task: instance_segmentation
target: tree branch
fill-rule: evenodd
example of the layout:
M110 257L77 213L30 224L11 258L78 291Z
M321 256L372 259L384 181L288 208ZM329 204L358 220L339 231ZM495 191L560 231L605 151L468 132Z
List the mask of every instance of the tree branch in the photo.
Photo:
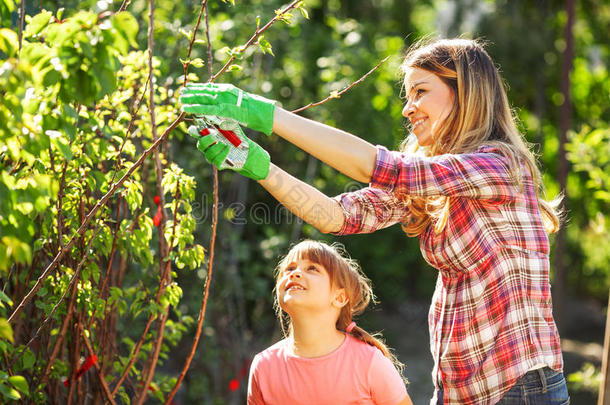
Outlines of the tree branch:
M189 59L192 51L193 45L196 39L196 35L199 27L204 10L207 10L207 0L203 0L198 17L197 21L194 28L192 37L190 41L188 50L187 55L187 60ZM188 75L188 68L189 64L188 62L184 64L184 75L183 86L186 86ZM209 50L209 35L207 38L207 45ZM206 24L207 22L207 11L206 13ZM210 61L207 62L210 63Z
M104 378L101 367L99 362L95 362L94 366L100 383L102 385L107 401L113 405L117 405L116 404L112 397L108 386ZM96 355L91 344L80 323L78 325L80 332L80 334L84 341L90 356Z
M199 312L197 325L193 342L188 356L181 372L172 390L169 394L164 404L170 405L187 373L197 348L201 333L203 323L205 319L205 314L213 271L215 243L218 219L218 169L213 165L213 204L212 231L210 245L208 267L208 272L204 288L204 294ZM209 38L209 20L207 4L204 4L205 8L205 18L207 42L208 60L208 71L211 79L213 73L212 68L212 53Z
M276 16L261 28L257 28L255 32L245 45L244 44L242 48L242 52L249 48L253 44L254 44L257 38L270 27L285 14L292 9L294 9L302 0L295 0L287 6L282 10L276 13ZM213 82L228 69L230 65L234 62L236 58L235 56L231 56L231 57L221 69L221 70L211 77L207 82Z
M359 79L355 82L336 93L332 94L328 97L320 101L315 103L311 103L307 105L292 111L294 113L300 112L311 107L317 106L323 104L332 99L338 98L343 94L348 91L355 86L363 81L374 71L378 68L386 61L391 57L388 56L381 60L378 64Z

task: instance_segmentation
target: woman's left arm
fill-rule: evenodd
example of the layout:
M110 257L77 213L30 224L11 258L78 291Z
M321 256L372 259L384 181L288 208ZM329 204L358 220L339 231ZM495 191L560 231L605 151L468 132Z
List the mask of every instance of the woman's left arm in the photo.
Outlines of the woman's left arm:
M360 182L366 183L370 181L375 165L377 153L377 148L372 144L345 131L302 117L276 106L274 114L273 132L332 167L351 178Z
M323 233L339 232L343 227L344 221L344 212L337 201L329 197L314 187L292 176L273 164L271 164L268 176L264 179L258 182L283 205L294 214Z

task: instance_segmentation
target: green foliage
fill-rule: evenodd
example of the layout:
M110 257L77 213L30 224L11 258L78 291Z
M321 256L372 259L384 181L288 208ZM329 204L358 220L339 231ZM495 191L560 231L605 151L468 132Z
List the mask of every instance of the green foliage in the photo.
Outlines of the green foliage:
M81 236L76 233L88 213L154 141L150 122L147 39L148 1L129 1L127 12L112 13L119 3L91 1L63 1L61 11L53 1L28 3L21 52L19 48L17 8L13 0L0 0L0 275L5 287L0 295L0 358L14 359L12 376L0 375L1 403L20 397L40 404L63 387L61 381L79 368L78 358L88 355L73 323L83 325L98 355L104 355L104 374L111 387L135 355L128 377L137 388L157 337L156 321L143 337L146 322L170 308L160 358L163 365L154 376L150 401L158 401L171 390L189 348L208 270L206 262L212 211L210 172L181 124L160 147L161 185L166 220L155 228L157 184L155 161L150 157L101 208ZM287 4L280 1L208 2L210 44L203 23L194 31L200 2L155 0L154 61L155 134L162 134L178 116L175 93L187 67L190 81L205 80L234 58L225 75L217 79L278 101L289 110L335 95L327 104L304 111L303 115L350 131L373 143L396 148L404 136L398 69L404 47L429 32L488 38L490 53L501 69L529 140L538 145L550 195L557 191L556 181L559 81L564 13L559 3L515 2L363 1L303 1L246 49L245 43ZM273 268L291 243L302 237L337 240L299 222L256 185L236 175L221 173L218 235L215 256L215 277L199 348L189 372L191 382L183 383L181 402L229 403L245 392L228 393L227 386L248 359L279 336L272 308ZM571 290L605 299L609 285L608 126L610 119L608 67L608 6L599 4L578 8L572 90L574 113L569 152L573 168L568 183L568 232L569 280ZM412 297L429 298L437 273L424 263L415 240L407 240L398 226L369 235L338 238L373 280L377 296L386 305L399 305ZM332 195L362 187L278 138L258 138L277 165ZM19 318L10 324L6 320L52 259L74 236L77 240ZM368 78L338 99L337 94L388 55L393 56ZM31 349L24 347L65 293L63 300ZM122 384L114 400L128 404L135 394L130 384ZM102 391L93 372L78 382ZM160 276L169 263L170 276L160 289ZM67 286L79 270L74 298ZM164 256L160 249L160 237L173 249ZM48 363L58 341L63 349ZM72 321L62 333L63 322L70 312ZM191 55L185 52L196 34Z
M570 374L567 379L568 384L571 389L582 391L581 390L589 391L595 394L598 392L602 379L601 369L595 366L591 363L585 363L582 368L578 371Z
M599 200L607 205L610 203L610 179L610 129L604 127L592 130L588 126L584 126L579 133L573 135L567 149L569 153L569 159L573 164L576 171L586 172L588 177L585 186L591 191L594 198Z
M10 27L11 25L12 13L15 9L15 4L13 0L0 0L0 27Z
M164 234L160 236L152 222L150 206L156 191L151 162L145 162L145 171L135 172L98 212L86 229L77 234L77 230L99 200L151 144L153 133L150 122L147 52L129 50L137 45L138 23L129 12L106 15L77 10L65 17L43 10L32 16L26 16L22 47L19 53L16 31L2 27L0 45L4 57L0 62L0 145L0 238L0 271L10 292L20 301L33 286L40 268L46 267L60 250L73 238L79 239L61 260L58 269L42 282L28 317L18 317L10 323L6 320L17 304L3 291L0 296L0 350L6 359L12 359L11 375L0 374L1 402L26 398L44 399L66 377L81 365L76 360L84 353L78 330L58 333L58 329L71 315L93 343L96 353L112 358L118 355L118 348L101 337L122 335L140 339L129 325L150 316L157 317L164 308L177 309L183 291L175 282L166 285L158 281L167 259L180 269L203 266L204 248L194 242L195 223L190 212L196 183L174 164L165 171L167 178L159 179L169 210L166 222L180 224L174 228L166 224ZM156 133L164 131L177 117L172 91L155 86ZM160 357L163 361L191 321L181 316L174 327L168 329ZM39 337L49 344L47 349L32 351L18 343L35 332L44 322L56 326L51 332L43 326ZM146 361L157 336L150 332L141 337L144 349L137 357ZM159 237L169 237L172 251L163 254L155 250ZM70 343L58 358L53 346ZM155 77L159 77L159 61L155 58L153 64ZM73 279L76 283L74 295L70 289ZM166 384L164 393L173 388Z

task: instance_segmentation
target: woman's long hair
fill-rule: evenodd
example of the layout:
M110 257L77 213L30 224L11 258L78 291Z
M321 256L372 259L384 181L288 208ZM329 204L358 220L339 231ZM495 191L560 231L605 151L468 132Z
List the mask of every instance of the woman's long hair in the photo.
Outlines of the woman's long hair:
M357 262L349 257L342 246L338 244L329 245L322 242L311 240L305 240L293 246L287 254L280 261L275 271L276 281L274 292L274 307L285 338L291 335L292 327L289 317L285 317L279 302L278 287L277 283L287 265L296 260L305 259L324 267L328 274L332 286L344 289L349 302L341 309L336 325L337 330L345 330L352 321L354 317L362 313L371 301L375 303L375 297L372 290L371 281L365 276ZM370 345L377 347L385 356L391 360L398 371L402 374L403 366L385 344L380 334L370 334L357 325L350 332L352 336Z
M532 177L545 229L549 233L557 232L560 224L560 217L558 211L560 197L549 203L544 198L544 187L534 154L515 125L516 119L510 107L502 79L495 65L479 41L466 39L440 39L420 41L410 48L402 65L402 71L404 75L412 68L419 68L435 74L447 85L451 88L455 96L452 109L443 123L433 128L433 144L426 147L419 147L413 136L409 136L401 145L401 151L413 153L418 152L428 156L447 154L471 153L483 145L489 145L497 148L509 161L509 165L516 185L522 186L522 164L526 167ZM412 213L410 221L402 225L404 230L409 236L418 236L433 222L437 234L443 230L447 221L451 199L443 196L437 197L408 197L405 201Z

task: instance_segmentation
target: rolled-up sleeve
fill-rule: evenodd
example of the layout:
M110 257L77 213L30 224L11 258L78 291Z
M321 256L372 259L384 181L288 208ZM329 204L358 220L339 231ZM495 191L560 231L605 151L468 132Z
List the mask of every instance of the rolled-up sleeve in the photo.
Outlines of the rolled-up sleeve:
M345 193L334 197L343 210L345 219L342 229L334 234L339 235L366 233L370 233L397 223L406 221L409 215L409 211L405 203L399 200L391 193L378 188L368 187L356 191Z
M389 151L382 146L377 146L378 150L377 159L370 186L393 193L397 196L415 196L426 197L441 196L486 199L498 203L511 201L520 191L513 177L506 158L495 148L488 146L483 147L475 152L466 154L446 154L432 157Z

